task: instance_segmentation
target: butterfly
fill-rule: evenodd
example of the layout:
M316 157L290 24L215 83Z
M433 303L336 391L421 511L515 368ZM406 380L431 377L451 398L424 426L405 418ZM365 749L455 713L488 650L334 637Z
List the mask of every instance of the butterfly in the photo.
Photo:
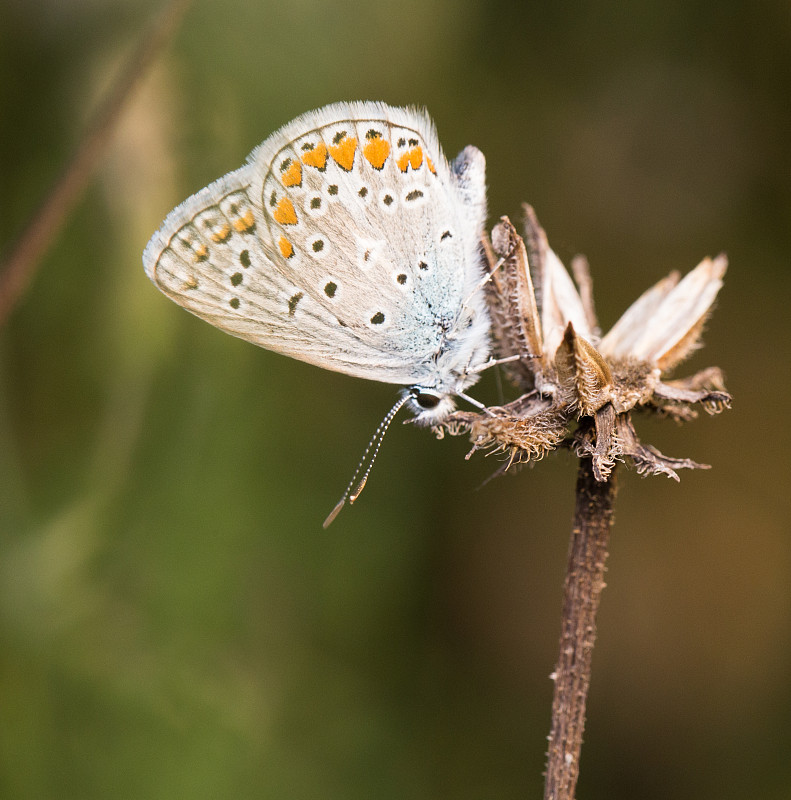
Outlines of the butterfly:
M142 260L148 277L169 298L219 329L265 348L330 370L406 387L365 451L375 456L387 427L403 404L410 408L418 424L435 425L447 416L490 359L490 323L481 286L484 275L480 243L486 216L485 158L477 148L469 145L449 164L442 152L434 125L424 111L372 102L336 103L304 114L274 133L250 154L245 165L208 185L173 210L146 246ZM351 492L357 473L339 506L359 495L371 465L356 492Z

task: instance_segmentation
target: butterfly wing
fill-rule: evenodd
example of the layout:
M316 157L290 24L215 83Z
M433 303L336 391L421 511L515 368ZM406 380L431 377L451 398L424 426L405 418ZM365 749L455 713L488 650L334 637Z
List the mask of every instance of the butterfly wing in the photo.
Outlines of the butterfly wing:
M148 276L170 298L218 328L266 348L327 368L358 376L392 383L440 385L452 371L462 372L486 357L488 320L478 297L468 304L464 301L481 274L477 244L485 216L483 156L469 147L451 168L445 161L431 121L422 113L371 103L334 105L302 116L273 135L251 154L247 164L203 189L173 211L145 249L144 262Z

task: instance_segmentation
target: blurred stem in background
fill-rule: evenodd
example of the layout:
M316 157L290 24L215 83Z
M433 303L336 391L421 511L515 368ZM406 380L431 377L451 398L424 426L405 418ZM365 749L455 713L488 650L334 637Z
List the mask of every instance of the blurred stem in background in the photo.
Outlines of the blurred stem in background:
M83 192L96 166L102 157L124 110L138 85L160 53L176 34L191 0L170 0L156 16L146 30L141 34L137 45L123 70L100 105L74 153L2 261L0 268L0 325L3 324L31 282L42 257L61 229Z

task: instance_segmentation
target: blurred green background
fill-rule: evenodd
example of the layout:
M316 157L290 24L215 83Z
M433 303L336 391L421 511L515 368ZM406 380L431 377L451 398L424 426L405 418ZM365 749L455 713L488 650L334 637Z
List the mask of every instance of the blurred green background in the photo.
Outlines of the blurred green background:
M479 488L499 464L480 455L465 463L468 443L397 425L389 435L365 493L326 533L320 529L396 390L295 363L219 332L167 301L144 277L140 256L146 241L174 204L241 163L256 144L299 113L342 98L427 106L449 156L473 142L487 155L491 222L531 201L562 259L584 251L592 265L600 320L606 330L637 295L672 269L691 270L703 256L726 251L732 263L702 350L679 373L718 364L735 398L733 411L683 426L637 419L639 432L666 453L711 463L712 471L682 474L682 483L622 473L606 592L602 604L579 793L587 799L791 797L791 544L789 540L789 267L791 207L791 12L787 2L672 2L529 4L502 0L363 2L196 0L177 35L137 93L85 195L0 335L0 796L11 798L540 798L575 470L566 453ZM11 243L71 151L157 5L151 0L1 0L0 5L0 246ZM489 378L474 394L495 403L498 390Z

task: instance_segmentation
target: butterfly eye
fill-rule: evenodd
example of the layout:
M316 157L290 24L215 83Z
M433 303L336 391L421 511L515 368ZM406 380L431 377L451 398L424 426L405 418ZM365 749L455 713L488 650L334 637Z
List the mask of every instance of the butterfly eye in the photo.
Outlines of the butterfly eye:
M413 390L413 397L415 401L422 409L427 410L436 408L440 402L441 398L441 395L431 390L422 389L415 387Z

